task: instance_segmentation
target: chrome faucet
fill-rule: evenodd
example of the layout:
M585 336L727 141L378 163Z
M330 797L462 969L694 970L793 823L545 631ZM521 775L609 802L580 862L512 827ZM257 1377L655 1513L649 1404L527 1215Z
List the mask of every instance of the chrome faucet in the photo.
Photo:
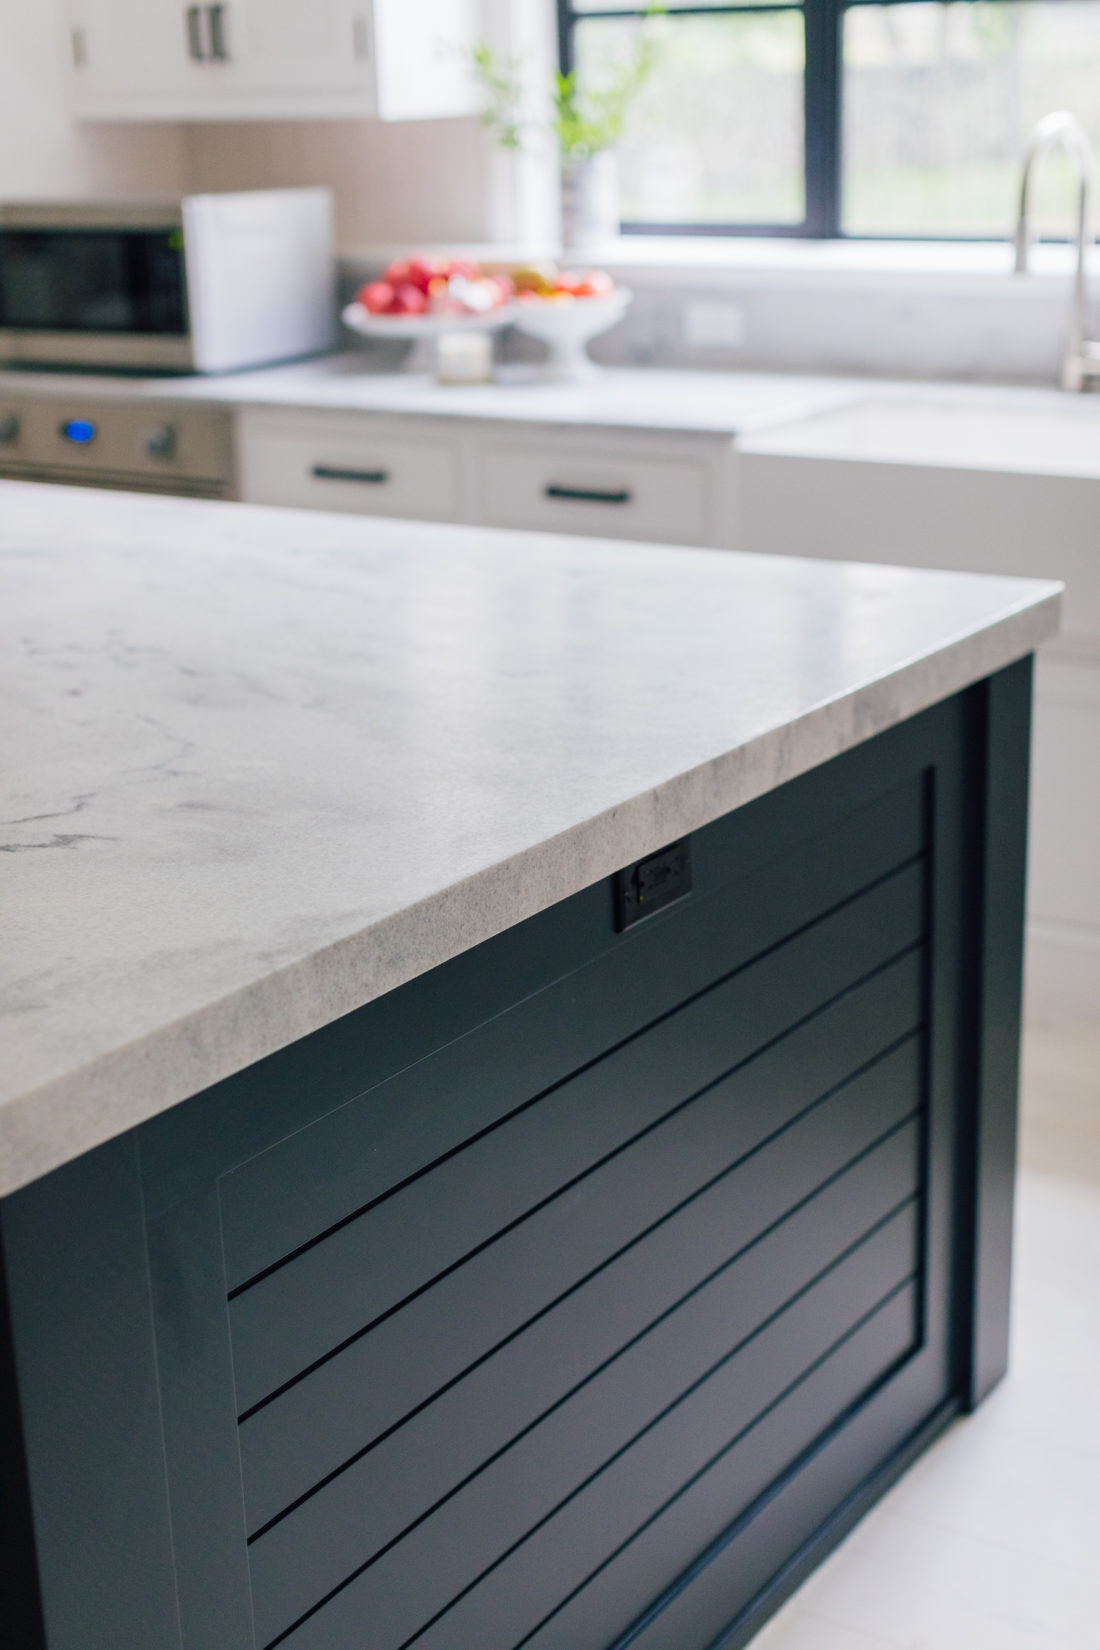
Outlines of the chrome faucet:
M1029 192L1033 169L1039 156L1056 145L1062 146L1075 166L1078 182L1078 200L1076 234L1077 258L1073 289L1070 328L1062 370L1062 387L1069 391L1082 391L1090 379L1100 378L1100 343L1085 338L1088 315L1087 255L1093 241L1093 200L1095 188L1094 158L1091 143L1083 127L1072 114L1061 110L1045 117L1036 125L1025 155L1021 177L1015 244L1015 273L1027 272L1031 237L1028 213Z

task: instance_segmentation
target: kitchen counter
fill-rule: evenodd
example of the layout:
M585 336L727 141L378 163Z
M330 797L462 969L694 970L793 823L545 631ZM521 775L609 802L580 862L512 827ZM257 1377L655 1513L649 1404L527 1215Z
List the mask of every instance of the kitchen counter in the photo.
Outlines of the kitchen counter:
M801 417L851 399L843 380L758 373L715 373L671 370L607 369L582 386L546 383L536 367L505 367L492 385L440 386L427 375L379 370L364 351L353 351L251 371L213 376L143 378L33 371L0 371L0 396L70 400L83 398L136 400L159 406L186 405L277 407L373 412L422 418L459 416L479 419L658 432L727 435Z
M380 522L3 484L0 494L6 764L0 906L4 912L0 1188L5 1193L522 919L1029 652L1055 628L1055 585Z
M3 768L0 1160L0 1444L7 1521L0 1553L0 1639L36 1650L275 1650L481 1650L743 1646L786 1594L956 1414L981 1402L1007 1365L1031 654L1057 623L1060 587L1046 583L6 485L0 488Z
M494 384L443 387L424 374L379 369L367 351L351 350L322 357L224 375L145 377L0 368L0 397L139 401L159 406L278 407L322 410L376 412L419 417L460 417L508 423L542 423L595 428L769 438L771 432L799 447L834 441L831 424L818 425L820 415L841 414L834 438L847 444L869 438L872 450L886 442L881 458L914 435L924 445L933 439L935 452L951 451L951 440L936 441L924 422L915 430L892 422L882 431L865 422L849 431L847 416L881 404L910 406L934 420L944 411L971 415L975 432L984 414L993 415L992 438L979 437L987 453L1003 423L996 414L1016 414L1028 421L1065 415L1068 436L1100 427L1100 398L1031 386L950 381L939 382L761 371L607 367L584 385L546 383L536 366L516 365L500 367ZM1019 462L1017 449L1000 462ZM1039 463L1054 444L1043 442Z

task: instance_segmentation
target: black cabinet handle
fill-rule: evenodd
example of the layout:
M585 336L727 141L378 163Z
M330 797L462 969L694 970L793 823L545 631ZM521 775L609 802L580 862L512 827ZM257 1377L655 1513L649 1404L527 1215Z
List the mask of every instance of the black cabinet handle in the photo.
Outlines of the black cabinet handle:
M315 479L354 482L371 485L384 485L390 481L390 473L386 470L363 470L331 466L321 464L312 466L311 474Z
M552 499L570 500L612 505L625 505L632 501L632 493L629 489L611 490L583 489L550 484L544 488L545 497Z
M190 5L185 12L189 54L191 59L195 61L205 61L202 33L201 16L202 7L198 5Z
M214 4L208 7L208 12L211 42L211 54L214 60L224 62L229 60L229 53L226 40L225 23L226 6L222 4Z

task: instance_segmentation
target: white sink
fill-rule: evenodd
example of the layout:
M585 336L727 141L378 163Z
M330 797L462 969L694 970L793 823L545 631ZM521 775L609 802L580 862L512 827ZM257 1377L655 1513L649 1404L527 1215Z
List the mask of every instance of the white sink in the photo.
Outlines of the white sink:
M1074 401L1051 397L1030 405L1003 405L994 401L966 404L943 401L865 400L751 437L743 444L746 451L782 455L1050 475L1100 478L1100 398Z

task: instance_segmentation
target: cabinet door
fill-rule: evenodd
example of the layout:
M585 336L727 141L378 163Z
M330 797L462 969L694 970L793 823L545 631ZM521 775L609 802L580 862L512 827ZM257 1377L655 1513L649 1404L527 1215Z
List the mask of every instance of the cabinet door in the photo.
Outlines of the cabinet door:
M615 445L560 439L552 443L504 440L485 447L479 468L481 514L489 525L674 543L705 544L713 540L712 477L703 454L658 458L648 449L633 454Z
M76 111L86 117L116 119L163 119L202 114L210 96L208 15L205 7L188 5L182 0L69 0L68 17L71 31Z
M357 113L372 113L374 82L370 0L227 0L209 7L217 66L212 82L216 101L259 100L266 112L292 112L304 103L314 113L311 100L322 94L351 101Z
M470 49L480 32L477 0L374 0L373 15L377 71L378 114L386 120L414 119L477 113L481 106L480 95L469 69Z
M452 441L419 431L413 440L392 435L381 420L363 420L351 415L300 417L290 420L247 413L238 424L240 495L245 502L343 512L454 521L462 518L459 450Z

